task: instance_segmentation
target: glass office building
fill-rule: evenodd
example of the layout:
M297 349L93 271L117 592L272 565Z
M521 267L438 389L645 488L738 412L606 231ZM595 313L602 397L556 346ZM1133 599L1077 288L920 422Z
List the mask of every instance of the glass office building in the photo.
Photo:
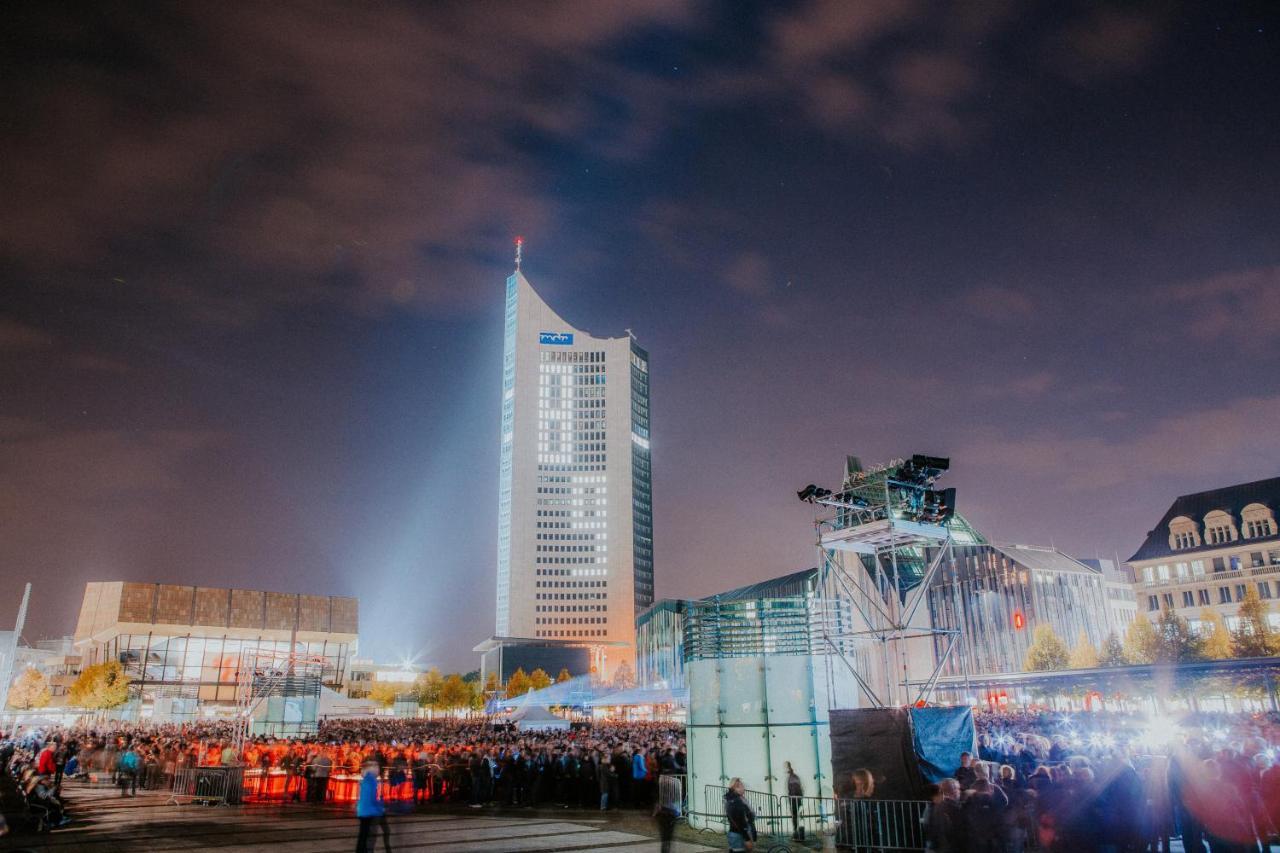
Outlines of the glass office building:
M646 687L666 686L676 690L685 688L684 667L684 615L688 602L675 599L665 599L656 603L637 618L636 633L636 684Z
M818 578L817 569L807 569L696 600L665 599L656 603L638 617L636 631L637 683L642 686L664 686L677 690L686 688L685 672L687 660L762 654L807 654L812 644L813 630L812 602Z

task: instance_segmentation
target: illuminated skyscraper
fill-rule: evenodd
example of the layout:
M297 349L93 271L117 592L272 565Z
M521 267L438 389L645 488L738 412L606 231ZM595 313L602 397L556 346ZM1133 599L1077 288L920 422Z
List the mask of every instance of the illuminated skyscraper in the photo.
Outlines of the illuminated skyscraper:
M596 660L610 676L622 661L634 668L634 617L654 601L650 448L649 357L631 335L599 339L569 325L540 298L518 267L506 281L495 641L516 638L593 646Z

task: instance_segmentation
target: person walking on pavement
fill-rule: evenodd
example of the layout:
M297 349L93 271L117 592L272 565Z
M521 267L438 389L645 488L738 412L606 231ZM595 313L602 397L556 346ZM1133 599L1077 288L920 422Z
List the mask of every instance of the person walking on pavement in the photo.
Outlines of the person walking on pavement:
M391 853L389 830L384 804L379 793L380 776L378 764L371 759L364 763L360 782L358 799L356 805L356 813L359 823L356 853L367 853L371 832L375 823L381 831L385 853Z

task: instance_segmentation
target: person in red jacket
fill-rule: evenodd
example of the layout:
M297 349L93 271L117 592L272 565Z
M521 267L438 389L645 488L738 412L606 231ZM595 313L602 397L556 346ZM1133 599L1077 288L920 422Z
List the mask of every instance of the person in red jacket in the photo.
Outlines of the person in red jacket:
M55 751L57 744L51 740L46 742L37 759L37 772L38 774L52 777L56 772Z

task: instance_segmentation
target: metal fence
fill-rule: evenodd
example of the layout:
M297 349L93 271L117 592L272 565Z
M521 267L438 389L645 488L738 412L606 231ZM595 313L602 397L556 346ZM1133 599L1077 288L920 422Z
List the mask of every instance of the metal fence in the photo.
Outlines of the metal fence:
M175 771L172 790L166 804L199 803L212 805L217 804L222 805L239 804L243 799L244 777L244 766L226 767L199 767L179 768Z
M685 789L687 777L683 774L661 774L658 780L658 805L681 815L687 812L686 794Z
M867 848L882 851L916 851L925 849L923 818L927 802L904 800L860 800L842 799L835 801L839 821L836 836L837 846L858 848Z
M763 836L790 836L801 828L809 837L833 831L837 847L883 851L923 851L925 847L923 819L927 802L908 800L859 800L811 797L794 797L747 790L743 797L754 813L757 832ZM723 796L728 790L725 786L705 785L701 815L706 822L727 828Z

